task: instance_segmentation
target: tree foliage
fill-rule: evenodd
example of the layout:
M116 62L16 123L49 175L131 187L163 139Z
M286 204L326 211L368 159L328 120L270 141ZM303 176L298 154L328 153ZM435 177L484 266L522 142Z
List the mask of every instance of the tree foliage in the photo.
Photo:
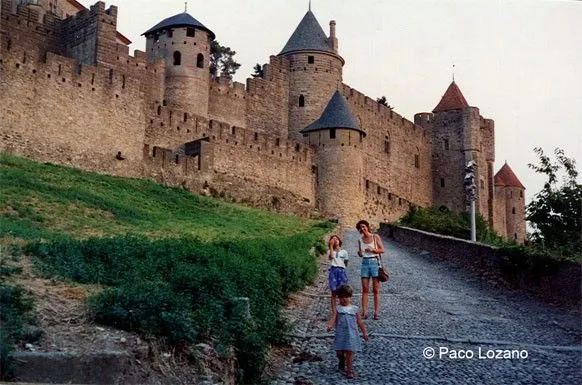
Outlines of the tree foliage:
M531 241L535 244L554 249L564 255L578 254L582 253L582 185L577 182L578 173L575 166L575 160L566 157L563 150L558 148L554 150L555 161L551 160L549 156L545 155L542 149L538 147L533 150L540 158L539 165L529 164L527 165L536 172L547 175L547 179L542 190L535 195L533 200L526 207L526 218L530 223L534 230L531 236ZM562 172L566 174L559 186L559 176Z
M229 47L222 46L218 41L214 40L211 44L210 49L210 61L209 70L212 76L221 76L232 77L240 67L242 65L234 60L234 55L237 53Z
M383 105L387 107L391 110L393 110L393 108L392 106L388 104L387 99L385 96L382 96L378 98L377 97L376 102Z
M254 73L250 75L254 78L261 77L261 79L264 75L264 72L262 66L258 63L253 67Z

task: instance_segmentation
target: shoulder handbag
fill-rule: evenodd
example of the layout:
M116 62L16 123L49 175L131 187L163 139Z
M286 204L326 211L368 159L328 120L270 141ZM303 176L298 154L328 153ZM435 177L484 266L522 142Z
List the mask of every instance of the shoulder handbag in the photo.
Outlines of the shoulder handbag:
M388 269L385 269L382 264L382 254L378 254L377 260L378 258L379 267L378 278L380 282L387 282L390 278ZM374 237L374 241L376 247L376 245L375 236Z

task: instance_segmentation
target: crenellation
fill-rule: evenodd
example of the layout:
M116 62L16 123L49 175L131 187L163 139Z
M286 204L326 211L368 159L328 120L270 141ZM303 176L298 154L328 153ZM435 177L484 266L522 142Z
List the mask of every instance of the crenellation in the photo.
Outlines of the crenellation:
M462 183L463 167L470 158L477 162L478 208L502 234L523 240L523 192L493 184L493 164L495 156L494 121L481 116L476 106L415 114L413 122L342 81L344 63L333 40L333 51L314 49L293 49L271 57L262 67L263 75L238 83L227 77L214 78L209 74L210 43L215 34L201 25L168 25L146 34L146 52L135 50L132 56L117 31L118 7L99 2L65 19L38 6L13 8L10 0L3 0L0 43L0 150L34 158L112 174L151 178L159 182L207 194L212 191L228 199L249 202L258 206L310 215L338 216L341 224L350 225L364 216L372 222L395 221L413 206L444 206L458 212L467 210ZM305 135L301 131L319 118L336 90L343 94L357 129L333 128L312 131ZM336 190L338 180L342 180L342 191Z

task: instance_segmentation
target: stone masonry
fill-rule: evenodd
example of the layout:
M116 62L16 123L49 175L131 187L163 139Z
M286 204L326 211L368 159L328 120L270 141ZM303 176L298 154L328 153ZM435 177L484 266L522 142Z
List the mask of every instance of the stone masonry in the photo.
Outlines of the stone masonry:
M249 78L245 84L209 75L210 46L216 35L187 12L166 18L145 32L146 51L129 54L128 41L117 29L117 7L98 2L88 10L74 0L33 1L0 0L0 151L104 173L154 179L170 185L183 186L194 191L221 191L233 200L266 207L264 193L268 190L271 202L287 202L272 208L298 213L315 212L350 226L362 216L374 223L397 220L412 207L443 206L457 213L468 209L463 187L463 167L471 159L477 163L478 212L501 234L522 243L525 236L523 187L515 175L507 180L494 175L494 122L481 116L477 107L470 107L454 81L432 113L418 113L412 122L341 81L345 62L340 53L335 21L330 21L328 37L309 9L279 54L270 57L269 63L263 65L263 77ZM325 125L308 134L303 130L319 119L337 91L345 102L340 113L353 118L354 128Z

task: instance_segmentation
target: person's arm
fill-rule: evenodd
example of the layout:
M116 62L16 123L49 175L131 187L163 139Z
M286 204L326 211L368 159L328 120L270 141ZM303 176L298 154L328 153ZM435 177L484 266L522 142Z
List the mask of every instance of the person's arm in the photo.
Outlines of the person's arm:
M374 236L376 239L376 247L375 254L383 254L385 251L383 244L380 237L378 235L374 235Z
M362 336L365 341L368 341L369 339L366 329L361 317L360 312L356 313L357 324L362 333Z
M362 253L363 255L361 248L361 242L362 241L358 240L358 251L357 253L359 257L362 257Z
M332 330L334 328L336 321L336 317L337 311L333 313L332 317L328 323L327 330L328 332Z

